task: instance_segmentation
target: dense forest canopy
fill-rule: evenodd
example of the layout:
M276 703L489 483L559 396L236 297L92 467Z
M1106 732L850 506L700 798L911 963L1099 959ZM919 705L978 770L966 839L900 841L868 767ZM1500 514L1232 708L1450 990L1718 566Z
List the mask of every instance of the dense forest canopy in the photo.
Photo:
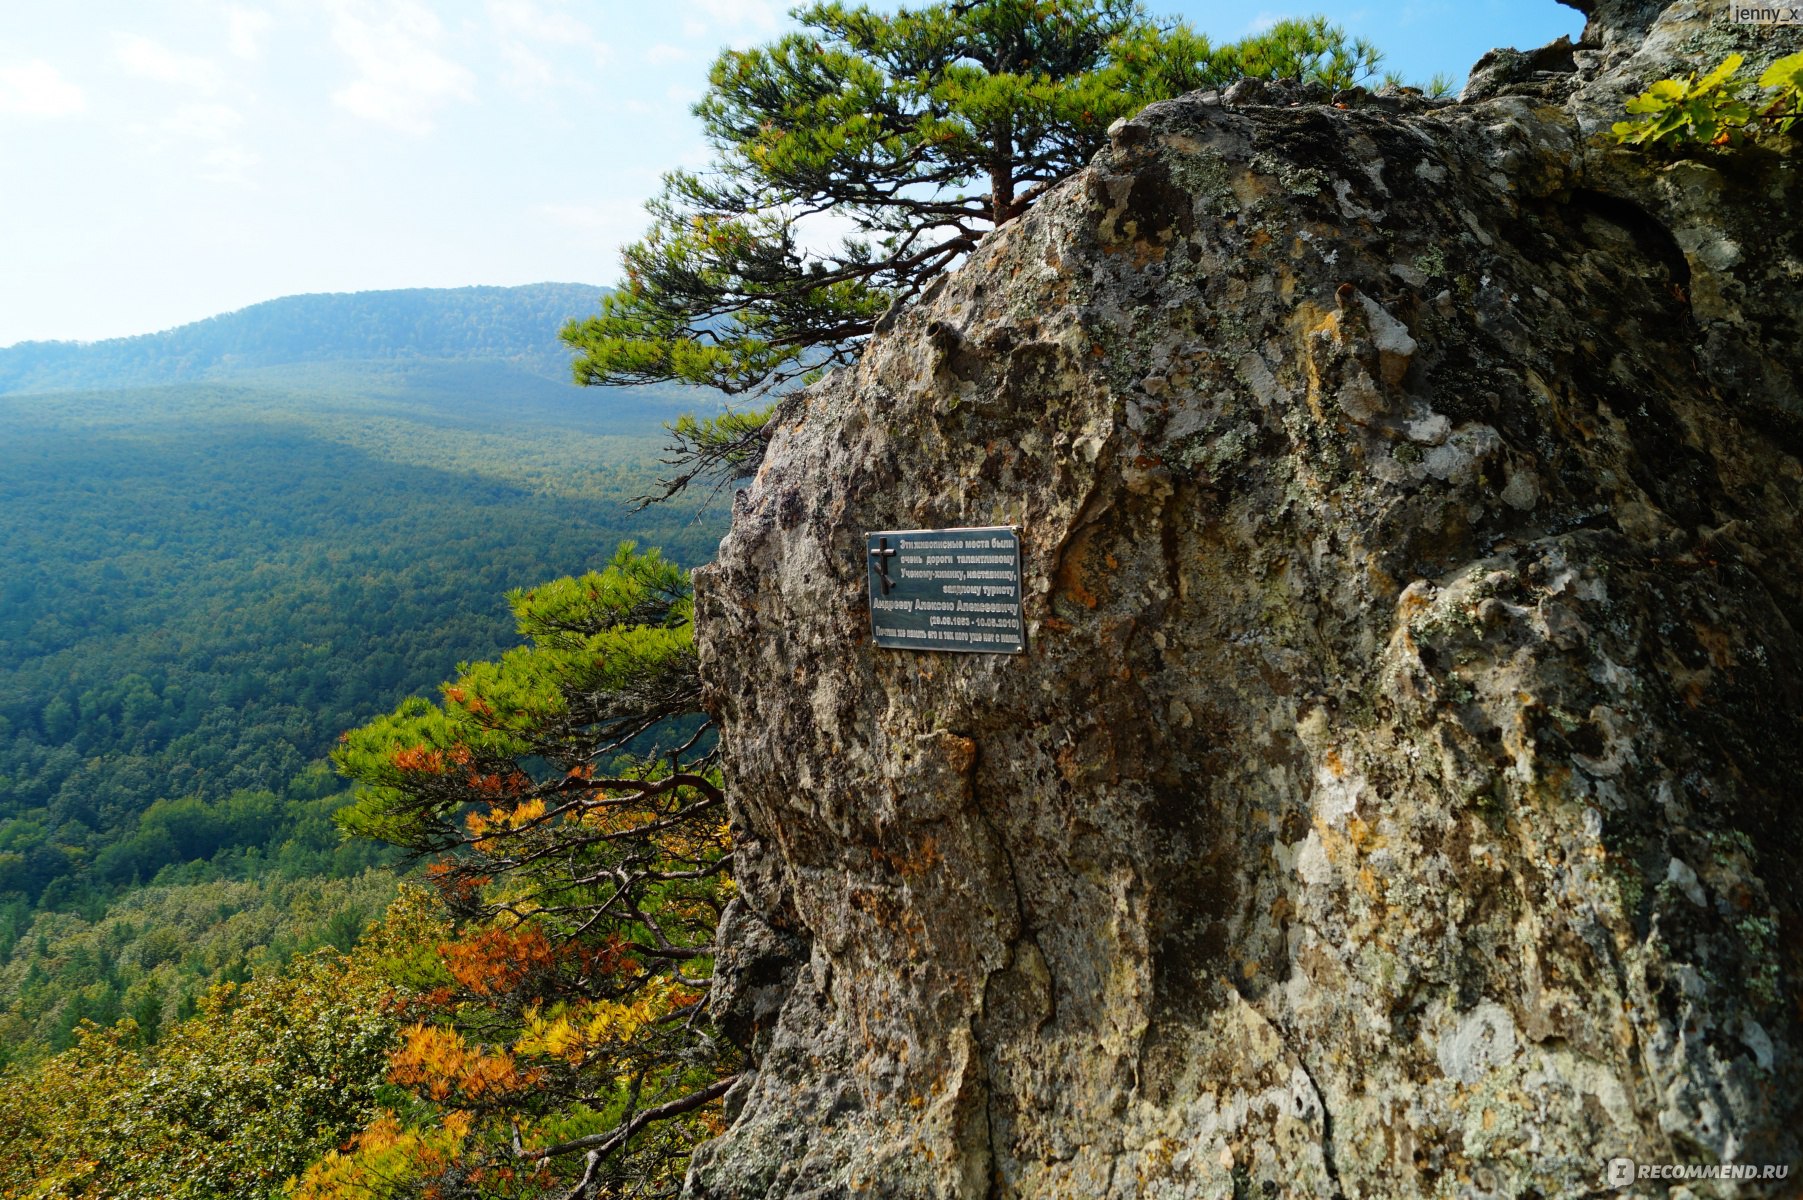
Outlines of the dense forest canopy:
M0 475L0 821L0 1057L68 1045L77 1022L134 1015L149 1037L189 1010L201 988L311 945L349 943L343 928L321 940L289 927L287 880L347 881L310 910L320 925L374 917L393 882L349 883L385 857L369 843L344 844L328 817L347 797L320 764L339 734L509 643L506 591L606 561L623 538L656 542L686 566L705 560L718 536L720 513L668 510L631 514L628 501L651 487L669 418L695 403L694 393L642 389L596 397L510 361L396 356L376 363L326 354L317 363L242 368L227 381L0 398L8 455ZM204 889L255 882L215 916L240 922L228 946L190 937L178 951L156 940L162 918L132 917L154 879L163 911L210 904ZM505 329L473 347L518 343ZM539 320L535 300L507 321ZM555 343L555 318L539 334Z

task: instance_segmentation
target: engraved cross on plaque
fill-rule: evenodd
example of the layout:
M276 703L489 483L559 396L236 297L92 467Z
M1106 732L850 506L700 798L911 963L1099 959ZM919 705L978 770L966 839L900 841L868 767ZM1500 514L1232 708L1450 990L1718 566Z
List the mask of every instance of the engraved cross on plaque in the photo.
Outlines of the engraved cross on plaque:
M888 572L890 559L898 552L888 546L888 538L880 537L878 549L869 551L870 558L874 559L878 575L882 582L884 595L888 595L893 589L895 585Z

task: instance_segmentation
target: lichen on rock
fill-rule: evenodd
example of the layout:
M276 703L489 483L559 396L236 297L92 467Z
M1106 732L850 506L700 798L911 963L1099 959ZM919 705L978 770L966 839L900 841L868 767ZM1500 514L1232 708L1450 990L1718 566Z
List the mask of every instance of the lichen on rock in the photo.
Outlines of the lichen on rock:
M1598 141L1623 94L1736 36L1750 58L1775 49L1694 5L1597 1L1583 43L1480 72L1458 105L1291 106L1277 88L1240 107L1198 96L1157 104L1115 130L1111 147L875 337L860 360L792 400L715 565L698 574L698 624L709 702L725 727L743 897L723 930L715 1009L754 1047L759 1065L731 1099L731 1129L696 1155L688 1190L697 1197L1567 1196L1602 1191L1604 1161L1803 1163L1798 973L1803 913L1803 529L1803 192L1791 151L1655 160ZM1023 657L895 652L871 645L862 540L866 530L1018 524L1030 648ZM1699 1184L1695 1195L1760 1195L1759 1184Z

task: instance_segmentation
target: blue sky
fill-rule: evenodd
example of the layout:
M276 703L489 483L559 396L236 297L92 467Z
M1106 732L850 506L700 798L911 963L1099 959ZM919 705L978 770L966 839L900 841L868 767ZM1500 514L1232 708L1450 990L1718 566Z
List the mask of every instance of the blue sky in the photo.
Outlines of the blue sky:
M703 163L706 151L689 111L718 49L767 41L783 29L790 0L61 0L7 5L0 33L0 346L27 339L91 339L149 332L289 293L615 278L618 247L641 231L641 207L666 169ZM1320 12L1386 50L1389 66L1418 81L1442 71L1461 81L1473 60L1492 45L1535 46L1582 27L1580 15L1549 0L1392 0L1388 3L1152 3L1152 13L1183 17L1218 40L1238 37L1281 16Z

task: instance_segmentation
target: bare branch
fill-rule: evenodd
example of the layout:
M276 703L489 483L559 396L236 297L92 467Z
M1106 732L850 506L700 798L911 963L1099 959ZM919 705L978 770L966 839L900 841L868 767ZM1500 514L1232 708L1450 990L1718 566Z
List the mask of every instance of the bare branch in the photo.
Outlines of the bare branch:
M587 1150L606 1158L646 1125L693 1111L723 1096L742 1076L742 1072L724 1077L693 1093L640 1112L608 1132L587 1135L559 1144L535 1150L527 1150L516 1145L516 1154L526 1161L543 1161L556 1157Z

